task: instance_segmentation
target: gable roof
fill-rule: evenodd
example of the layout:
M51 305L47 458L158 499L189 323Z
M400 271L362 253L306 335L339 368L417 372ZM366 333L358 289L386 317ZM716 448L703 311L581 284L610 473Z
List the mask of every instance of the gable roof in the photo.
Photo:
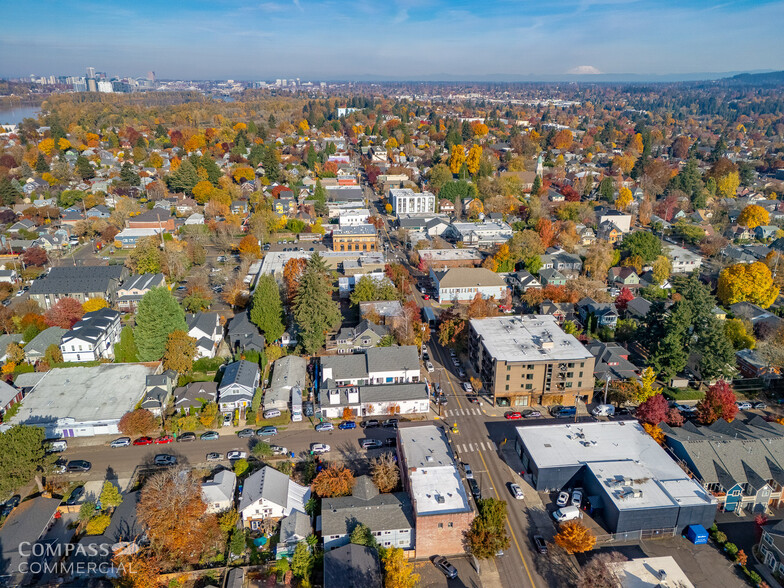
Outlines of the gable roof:
M310 496L310 489L296 483L283 473L270 466L265 467L255 472L245 480L240 501L239 510L242 511L260 499L264 499L288 511L295 510L304 510L304 504Z
M382 588L382 578L377 550L364 546L352 544L348 544L325 553L323 558L324 572L324 588Z
M506 285L502 278L496 273L484 268L453 268L443 272L434 272L436 276L440 288L495 286L502 287Z
M225 368L218 390L221 391L234 384L253 389L256 383L256 379L259 373L258 365L246 360L239 360L228 364Z
M105 292L109 289L109 285L112 280L121 280L125 268L120 265L109 265L107 266L62 266L52 267L46 276L35 280L29 290L29 295L40 294L66 294L74 292Z

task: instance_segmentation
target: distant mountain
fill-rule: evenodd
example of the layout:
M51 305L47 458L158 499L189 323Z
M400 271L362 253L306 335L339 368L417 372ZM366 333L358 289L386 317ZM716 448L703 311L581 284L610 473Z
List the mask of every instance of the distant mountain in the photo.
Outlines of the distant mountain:
M766 72L743 73L736 71L724 72L700 72L669 74L603 73L595 74L512 74L505 73L471 74L437 73L426 75L403 76L376 74L364 74L351 77L354 81L371 82L425 82L508 83L578 83L582 84L601 83L650 83L695 82L725 82L744 75L771 75ZM759 82L751 81L747 83L755 84Z
M765 86L780 85L784 84L784 71L775 71L777 72L753 73L742 73L720 81L724 83L736 85L746 85Z

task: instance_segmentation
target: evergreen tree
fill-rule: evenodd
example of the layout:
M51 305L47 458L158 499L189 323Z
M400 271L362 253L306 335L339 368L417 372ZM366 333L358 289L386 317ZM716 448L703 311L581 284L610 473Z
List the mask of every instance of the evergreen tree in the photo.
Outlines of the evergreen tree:
M702 379L709 380L731 377L735 363L735 349L726 334L722 322L717 318L712 316L703 327L698 339L696 349L700 355L700 361L699 366Z
M259 280L253 296L250 314L250 319L264 334L268 344L278 340L285 330L283 319L283 310L278 285L274 277L270 275L264 275Z
M218 180L222 177L223 173L221 169L213 159L209 155L205 155L199 158L199 163L197 167L206 171L208 180L214 185L218 186Z
M139 303L136 318L136 327L134 333L134 337L138 352L139 361L156 361L162 358L164 354L169 334L177 330L188 332L183 309L168 289L164 286L150 290L145 294Z
M122 181L132 186L136 186L140 185L140 178L129 162L125 161L122 166L120 173L120 177Z
M35 165L35 171L39 173L44 173L50 171L50 168L43 154L44 153L39 153Z
M156 138L163 139L168 139L169 137L167 132L165 128L162 124L159 123L156 128L155 130L155 134Z
M303 586L310 586L310 578L314 565L314 557L305 541L301 541L296 545L291 562L291 570L294 576L298 578L302 581Z
M300 280L298 291L294 303L294 316L299 326L304 348L308 353L313 354L325 344L326 333L340 325L342 317L338 304L332 300L332 278L328 273L322 257L316 253L310 259Z
M541 191L542 186L542 182L541 177L537 174L534 179L532 187L531 194L534 196L538 196L540 191Z
M319 178L314 189L314 195L313 195L315 203L314 207L317 214L323 214L326 210L327 191L322 185Z
M86 157L79 155L77 158L75 165L76 173L79 177L80 176L83 180L95 178L95 170Z
M189 160L184 160L177 170L167 178L167 182L169 189L175 192L190 192L199 181L197 172L193 165Z
M282 175L279 166L277 151L274 145L270 145L266 147L262 160L262 164L264 168L265 174L271 182L278 182L282 179Z
M3 177L0 181L0 202L5 205L9 206L14 204L18 200L19 194L8 177Z

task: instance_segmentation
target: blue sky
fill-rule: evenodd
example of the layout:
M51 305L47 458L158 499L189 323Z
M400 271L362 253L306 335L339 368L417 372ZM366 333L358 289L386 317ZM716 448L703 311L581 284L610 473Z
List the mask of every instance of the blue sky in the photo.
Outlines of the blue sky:
M87 65L114 75L140 76L153 69L160 78L237 79L266 79L291 76L306 79L347 79L374 76L414 79L446 74L468 80L491 74L557 76L577 72L675 74L784 68L784 0L743 0L719 2L704 0L265 0L137 0L118 2L111 0L18 0L5 3L0 45L0 76L83 74Z

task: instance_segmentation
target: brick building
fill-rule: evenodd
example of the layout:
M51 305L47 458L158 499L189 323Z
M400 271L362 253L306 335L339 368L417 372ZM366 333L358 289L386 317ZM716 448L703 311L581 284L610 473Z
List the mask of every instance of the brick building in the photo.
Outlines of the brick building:
M457 466L452 450L443 428L432 425L417 425L400 428L398 432L398 452L402 474L403 489L410 495L414 516L416 558L425 558L436 554L445 555L464 554L463 534L470 526L475 514L469 501L464 481Z
M339 252L350 251L377 251L377 233L375 227L369 224L357 224L359 225L346 226L334 230L332 235L333 247L333 251Z
M175 220L167 211L159 209L152 209L133 217L129 217L126 222L127 228L155 229L159 229L163 231L170 232L175 231Z

